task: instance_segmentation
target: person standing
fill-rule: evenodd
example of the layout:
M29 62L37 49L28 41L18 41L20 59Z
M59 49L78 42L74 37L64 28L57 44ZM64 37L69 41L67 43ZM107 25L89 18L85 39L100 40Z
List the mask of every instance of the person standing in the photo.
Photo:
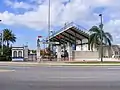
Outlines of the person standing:
M69 57L67 50L64 51L65 60L68 60L68 55Z

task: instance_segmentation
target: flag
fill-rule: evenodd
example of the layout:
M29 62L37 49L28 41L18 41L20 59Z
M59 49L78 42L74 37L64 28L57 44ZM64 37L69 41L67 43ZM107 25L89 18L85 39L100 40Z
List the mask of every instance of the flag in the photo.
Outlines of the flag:
M38 36L38 38L42 38L42 36Z

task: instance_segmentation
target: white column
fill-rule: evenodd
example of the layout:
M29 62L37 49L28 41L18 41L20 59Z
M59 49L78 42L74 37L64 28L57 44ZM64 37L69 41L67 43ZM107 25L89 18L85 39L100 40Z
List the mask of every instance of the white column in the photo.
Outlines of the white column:
M12 57L14 57L14 50L12 48Z
M41 60L40 49L40 47L37 47L37 62L40 62Z
M72 45L69 43L67 43L67 49L69 57L69 61L72 61Z
M40 49L41 49L40 46L40 39L38 37L37 42L37 62L40 62L41 60Z
M60 61L61 59L61 46L59 45L56 46L57 57L57 61Z
M24 46L24 52L23 56L25 60L28 60L28 46Z

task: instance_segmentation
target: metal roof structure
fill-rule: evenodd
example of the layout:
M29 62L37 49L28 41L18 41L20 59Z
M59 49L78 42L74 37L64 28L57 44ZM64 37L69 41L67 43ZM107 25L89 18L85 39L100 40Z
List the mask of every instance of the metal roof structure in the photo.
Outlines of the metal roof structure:
M75 44L76 42L76 40L78 40L82 41L82 39L88 39L89 38L89 34L86 32L84 31L88 31L86 29L80 26L73 23L73 22L71 23L70 23L66 25L61 29L50 36L50 41L53 42L60 42L61 44L64 43L70 42L71 44Z

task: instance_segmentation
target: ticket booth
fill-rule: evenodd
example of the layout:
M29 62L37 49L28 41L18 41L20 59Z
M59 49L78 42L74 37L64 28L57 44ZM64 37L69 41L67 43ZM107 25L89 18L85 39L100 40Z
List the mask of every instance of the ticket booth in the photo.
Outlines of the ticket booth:
M24 61L24 47L12 47L12 61Z

